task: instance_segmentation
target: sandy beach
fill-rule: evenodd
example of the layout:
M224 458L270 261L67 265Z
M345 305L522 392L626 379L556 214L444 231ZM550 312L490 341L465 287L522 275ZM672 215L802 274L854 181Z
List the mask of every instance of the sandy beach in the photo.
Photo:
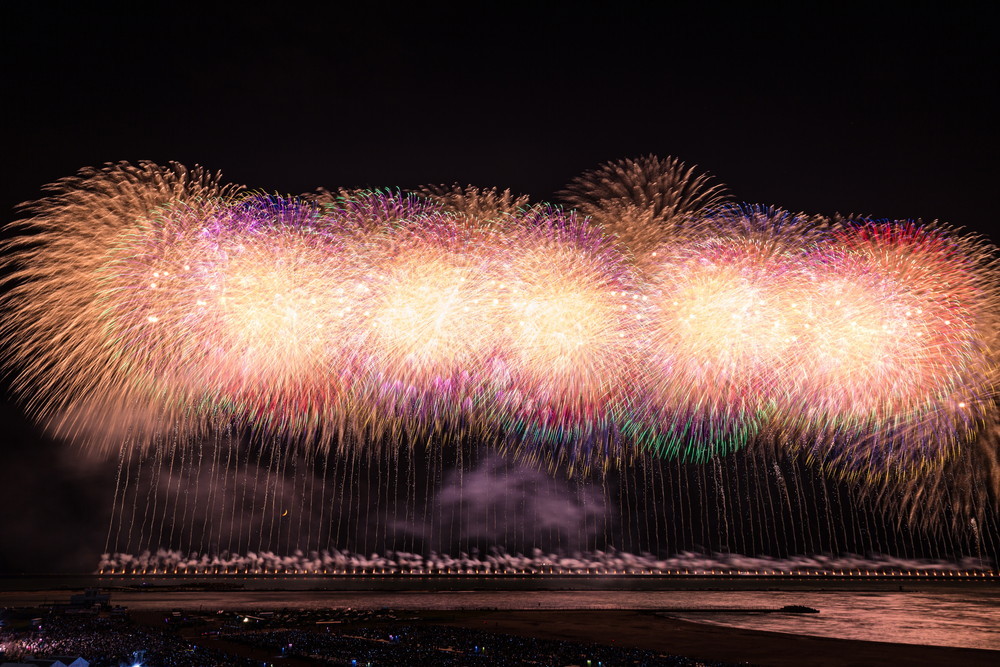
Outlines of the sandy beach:
M974 665L992 666L1000 664L1000 651L847 640L728 628L673 619L647 612L627 611L470 611L450 613L423 614L424 621L539 638L600 643L649 649L699 659L781 666L820 665Z

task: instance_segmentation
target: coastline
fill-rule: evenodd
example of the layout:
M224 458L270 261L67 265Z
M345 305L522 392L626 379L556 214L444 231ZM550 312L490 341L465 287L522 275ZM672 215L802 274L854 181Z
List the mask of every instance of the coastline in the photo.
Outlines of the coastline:
M900 641L873 641L871 636L858 638L835 637L723 625L670 615L697 604L699 611L724 612L719 603L739 591L675 591L665 601L663 591L489 591L412 590L408 591L308 590L220 590L211 588L199 590L172 590L168 588L109 589L113 603L122 604L142 617L153 611L177 609L212 613L220 609L235 611L251 609L393 609L416 624L451 626L539 639L560 640L644 649L701 660L765 665L922 664L994 665L1000 663L1000 646L978 643L979 648L939 646L927 635L925 644ZM0 592L0 606L26 607L67 601L69 590L48 588L41 590L10 590ZM828 612L835 608L822 598L838 592L817 590L757 591L756 599L765 598L771 607L789 603L812 604ZM988 592L987 603L998 594L995 584L951 588L952 593L976 591ZM883 624L885 637L900 639L889 622ZM924 613L914 599L905 601L912 614ZM942 594L946 589L939 585L926 587ZM864 595L895 593L872 590ZM802 619L802 630L808 629L808 619ZM551 606L535 609L543 601Z
M633 611L477 611L421 613L421 621L543 639L553 639L643 648L696 659L778 666L868 664L943 665L992 666L1000 663L1000 651L843 639L733 628L665 617L651 612Z

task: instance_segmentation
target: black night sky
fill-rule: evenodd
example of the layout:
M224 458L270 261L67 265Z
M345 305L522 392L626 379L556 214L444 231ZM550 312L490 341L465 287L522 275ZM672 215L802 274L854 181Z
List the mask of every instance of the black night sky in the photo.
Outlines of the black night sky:
M86 166L119 160L197 163L223 172L227 180L286 194L342 186L401 186L456 182L505 187L545 200L575 175L604 161L650 153L676 156L715 174L741 200L815 213L858 213L877 217L937 219L999 240L996 195L1000 174L998 46L987 3L850 11L799 6L743 9L615 3L594 10L579 2L516 11L509 3L458 9L368 2L363 8L328 2L323 9L214 10L201 6L121 10L102 3L5 5L0 23L5 113L0 201L4 221L16 219L15 205L40 195L40 186ZM0 409L0 572L53 568L87 569L71 555L76 539L106 531L106 466L82 464L61 445L43 440L8 398Z

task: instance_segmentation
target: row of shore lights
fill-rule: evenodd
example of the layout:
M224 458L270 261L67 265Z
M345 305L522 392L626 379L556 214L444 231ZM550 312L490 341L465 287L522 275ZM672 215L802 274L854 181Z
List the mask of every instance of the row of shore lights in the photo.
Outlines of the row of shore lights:
M542 574L561 575L651 575L679 576L683 575L704 576L772 576L795 577L824 576L853 577L906 577L943 578L966 577L993 578L998 576L998 572L977 570L970 571L906 570L883 571L879 570L851 570L847 571L827 570L795 571L761 570L670 570L664 571L644 570L638 571L597 568L582 570L570 570L558 571L553 568L546 570L494 570L458 569L398 570L378 568L319 570L295 569L251 569L205 568L180 566L172 570L164 569L112 568L100 570L99 575L171 575L182 574L205 575L365 575L402 575L421 576L430 574L443 575L534 575Z

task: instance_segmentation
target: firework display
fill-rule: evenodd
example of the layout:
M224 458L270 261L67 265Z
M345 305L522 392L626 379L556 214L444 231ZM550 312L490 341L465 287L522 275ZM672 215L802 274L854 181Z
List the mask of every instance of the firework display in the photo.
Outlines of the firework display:
M671 435L656 446L672 448L692 440L691 427L678 432L677 410L696 417L689 422L711 427L706 436L718 444L722 434L751 436L763 427L788 446L800 444L817 453L871 469L892 469L897 465L932 460L976 437L982 424L995 417L997 303L996 268L991 255L973 241L931 226L865 221L824 224L782 211L753 208L726 208L706 217L695 232L664 243L652 254L654 270L649 292L656 311L650 331L654 344L647 358L654 389L648 410L659 416L651 421Z
M606 233L617 239L640 267L652 268L656 265L655 252L664 239L676 235L697 222L707 212L729 201L728 193L724 185L714 182L710 175L698 173L696 166L688 166L677 158L649 155L638 158L614 161L584 173L571 181L559 194L564 203L588 217Z
M609 166L575 181L568 191L579 215L491 190L425 188L423 196L385 191L346 191L293 198L250 193L199 169L120 164L85 172L50 186L48 196L31 206L7 252L10 279L3 330L7 359L32 410L59 433L106 442L127 438L140 443L158 433L190 435L222 427L264 429L299 445L337 447L459 433L508 447L524 458L584 469L624 464L643 454L699 461L763 440L850 472L860 470L889 476L945 461L964 446L995 434L1000 314L996 248L943 226L864 220L825 220L774 209L721 204L722 190L677 162L649 160Z

